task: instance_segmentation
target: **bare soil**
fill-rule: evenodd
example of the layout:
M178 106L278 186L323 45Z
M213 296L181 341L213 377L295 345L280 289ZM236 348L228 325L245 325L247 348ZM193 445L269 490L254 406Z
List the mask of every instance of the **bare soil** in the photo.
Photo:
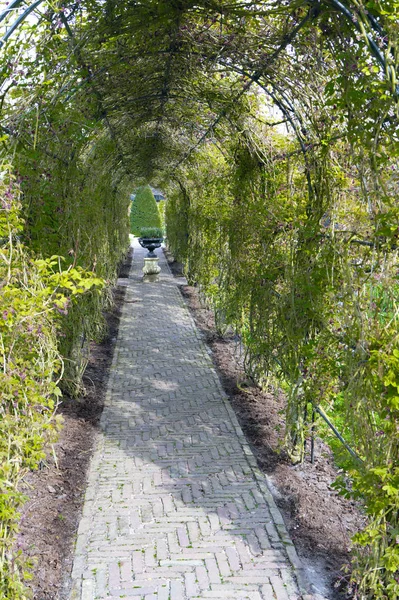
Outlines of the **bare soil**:
M321 439L316 439L315 463L311 464L310 459L300 466L293 466L280 450L280 441L284 433L284 421L285 397L281 391L265 392L251 382L245 375L237 337L231 334L222 337L217 333L213 312L201 303L197 288L182 283L179 287L193 317L212 353L213 360L223 385L256 458L260 469L268 475L274 489L274 497L283 515L288 531L307 570L308 577L314 585L314 590L329 599L340 600L351 597L347 591L350 558L351 536L363 526L365 520L358 505L340 496L331 486L339 474L331 450ZM182 276L182 266L166 253L171 270L177 278Z
M69 597L68 578L72 568L74 542L80 520L86 483L87 470L93 450L93 446L104 403L107 382L117 335L121 308L123 304L126 288L118 285L113 291L114 303L112 309L105 315L107 323L107 335L101 343L92 345L90 360L84 376L85 393L77 399L64 396L58 411L64 418L63 427L55 447L56 464L53 453L49 451L39 470L29 474L24 483L24 491L29 499L23 508L19 534L17 542L24 555L30 557L33 563L32 580L29 585L34 600L65 600ZM122 265L119 274L120 278L128 277L132 257L130 253Z

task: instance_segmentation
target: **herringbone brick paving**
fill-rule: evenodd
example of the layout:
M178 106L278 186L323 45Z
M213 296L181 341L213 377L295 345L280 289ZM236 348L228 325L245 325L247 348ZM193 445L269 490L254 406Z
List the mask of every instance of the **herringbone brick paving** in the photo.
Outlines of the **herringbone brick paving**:
M206 599L297 600L302 597L297 584L302 581L300 564L279 512L220 384L205 345L195 326L164 260L161 255L162 272L158 283L142 283L141 270L145 253L135 242L133 267L130 276L96 449L90 468L87 491L76 543L71 600L101 600L116 598L155 600Z

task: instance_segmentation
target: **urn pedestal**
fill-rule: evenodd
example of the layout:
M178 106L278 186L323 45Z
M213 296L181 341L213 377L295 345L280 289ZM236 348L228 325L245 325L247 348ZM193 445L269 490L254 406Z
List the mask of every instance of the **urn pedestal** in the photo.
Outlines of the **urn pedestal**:
M146 257L144 258L143 277L144 282L153 282L158 281L158 276L161 270L158 264L160 258L156 257Z

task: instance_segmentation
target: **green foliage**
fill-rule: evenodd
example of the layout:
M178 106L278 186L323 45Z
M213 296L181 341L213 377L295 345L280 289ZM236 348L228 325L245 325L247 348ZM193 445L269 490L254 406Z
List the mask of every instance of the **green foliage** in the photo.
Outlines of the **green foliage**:
M246 370L262 384L276 382L284 387L287 398L285 448L294 463L304 459L304 442L310 428L305 416L311 414L312 406L320 405L363 461L354 461L326 426L318 423L318 430L332 446L352 486L341 491L363 503L369 520L364 530L354 537L353 590L356 598L378 598L385 600L398 597L398 489L399 439L397 427L399 420L399 352L397 348L398 306L397 251L391 245L397 234L397 210L383 208L384 230L380 218L372 222L358 185L352 185L355 177L349 158L352 149L341 144L313 151L311 170L312 190L310 194L299 155L293 155L289 139L269 134L266 140L241 136L221 154L214 148L203 149L190 164L186 164L168 190L167 217L168 242L173 253L184 261L189 277L198 284L215 311L215 317L234 328L241 336L246 348ZM352 155L363 175L367 160ZM364 245L350 242L354 239L367 241Z
M162 238L163 236L163 231L161 228L155 227L142 227L140 230L140 237L145 238Z
M188 258L189 231L190 223L190 202L188 194L180 182L176 183L174 182L168 186L169 192L168 199L165 208L166 234L169 245L184 265Z
M89 345L92 340L100 340L104 333L103 311L111 301L108 286L115 281L117 269L121 259L128 247L128 206L129 202L127 178L121 172L110 170L109 156L114 150L114 143L104 136L96 138L96 144L84 144L70 161L67 155L68 166L44 152L36 151L34 163L29 152L19 152L15 162L21 182L23 211L26 221L24 236L31 249L46 258L58 253L66 257L69 266L78 266L91 271L108 283L102 291L92 291L80 297L63 317L62 333L57 344L65 362L63 378L60 384L63 390L75 395L82 391L81 381L89 356ZM72 114L70 123L65 116L59 135L67 139L74 134L80 115Z
M141 230L143 227L150 228L161 228L161 220L156 201L150 187L147 185L138 189L134 200L131 207L130 217L131 231L134 235L139 236L141 235Z
M165 216L166 205L166 201L164 200L162 200L157 203L158 205L158 211L160 216L161 222L161 226L163 231L165 231L166 227Z
M309 430L305 410L320 403L364 462L339 459L352 481L351 493L362 498L369 517L369 526L355 539L354 592L356 599L392 600L398 596L396 466L398 458L396 371L397 330L398 166L398 1L306 3L180 2L149 0L140 3L87 1L74 3L48 3L41 16L35 12L2 49L1 146L13 159L13 169L21 179L23 212L27 226L0 243L0 248L21 247L28 263L19 273L36 273L28 285L33 291L42 278L54 287L56 272L69 272L77 289L84 292L78 276L82 268L107 282L101 293L92 286L85 294L69 292L54 300L60 339L54 352L65 360L61 388L78 393L91 339L100 339L103 329L102 309L107 305L118 264L128 244L130 181L155 181L168 190L166 235L175 255L184 261L188 278L198 283L214 310L218 327L234 326L246 345L246 369L261 382L278 382L287 392L285 446L294 463L304 459L304 440ZM16 5L2 23L9 28L19 9ZM4 324L13 319L9 296ZM68 257L62 268L53 263L58 255ZM160 227L159 220L138 225ZM30 255L45 263L30 263Z
M26 597L22 580L26 575L24 564L15 547L15 536L18 530L18 510L25 499L19 490L19 483L28 470L36 469L40 460L45 457L44 446L54 441L62 420L54 415L61 392L58 384L63 373L63 362L57 348L57 335L61 334L62 320L81 295L103 288L103 280L79 267L66 268L63 257L55 256L45 259L32 257L18 238L23 232L23 222L20 215L19 189L7 168L3 167L0 183L0 237L3 241L0 251L0 279L2 283L0 298L0 388L1 392L0 415L0 597L15 600Z

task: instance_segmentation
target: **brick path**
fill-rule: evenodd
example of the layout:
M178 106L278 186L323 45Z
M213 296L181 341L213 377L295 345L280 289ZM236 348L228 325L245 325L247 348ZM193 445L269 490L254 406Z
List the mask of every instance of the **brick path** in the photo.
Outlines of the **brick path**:
M174 280L161 256L162 273L158 283L142 283L141 269L145 252L135 244L133 266L130 276L97 444L89 472L88 487L76 544L71 600L88 600L114 598L155 600L206 599L297 600L302 597L297 587L302 578L300 564L274 501L218 380L206 347L195 327Z

